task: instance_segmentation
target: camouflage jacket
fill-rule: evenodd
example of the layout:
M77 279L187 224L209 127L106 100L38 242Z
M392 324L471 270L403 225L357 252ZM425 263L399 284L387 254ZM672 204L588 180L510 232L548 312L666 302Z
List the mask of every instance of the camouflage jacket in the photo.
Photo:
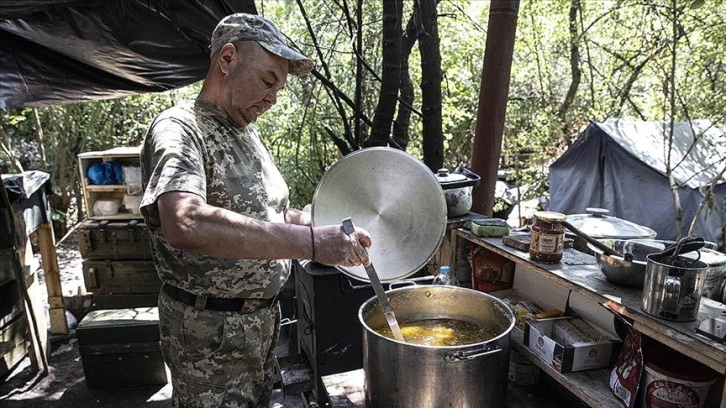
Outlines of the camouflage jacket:
M141 204L141 211L150 231L152 252L161 281L200 295L234 298L271 298L281 289L289 275L290 260L235 260L214 258L195 252L178 250L170 246L161 229L157 201L160 195L172 191L193 193L201 197L210 205L233 211L258 220L283 223L288 203L289 191L267 148L254 127L240 128L213 105L197 100L163 111L152 123L145 137L141 159L141 165L144 193Z

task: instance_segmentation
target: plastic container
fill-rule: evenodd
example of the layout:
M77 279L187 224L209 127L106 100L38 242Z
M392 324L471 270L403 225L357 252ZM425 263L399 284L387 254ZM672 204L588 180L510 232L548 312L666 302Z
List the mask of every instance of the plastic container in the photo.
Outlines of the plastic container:
M458 279L452 274L449 266L441 266L439 274L434 278L433 283L435 285L440 285L459 286Z
M94 202L93 208L93 214L96 216L109 216L118 215L121 204L120 200L114 199L99 199Z
M135 195L125 194L123 200L123 205L126 210L133 214L140 214L140 204L142 197L141 195Z

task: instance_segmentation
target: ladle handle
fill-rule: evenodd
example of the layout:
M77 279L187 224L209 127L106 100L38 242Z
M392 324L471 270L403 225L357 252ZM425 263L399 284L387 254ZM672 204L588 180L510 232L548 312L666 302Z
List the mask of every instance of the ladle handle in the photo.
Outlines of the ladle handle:
M587 234L583 232L566 221L559 221L563 226L570 230L576 235L581 238L586 240L586 241L594 246L598 249L602 251L605 255L623 257L620 253L607 246L601 242L591 237Z
M705 246L705 242L703 238L699 237L692 236L688 236L681 239L676 243L669 246L662 251L659 255L664 256L676 256L681 254L699 250Z
M364 267L375 293L395 340L402 342L405 342L405 340L394 312L393 311L383 288L377 273L372 262L369 265ZM351 218L349 217L342 220L343 231L348 235L354 233L355 227Z

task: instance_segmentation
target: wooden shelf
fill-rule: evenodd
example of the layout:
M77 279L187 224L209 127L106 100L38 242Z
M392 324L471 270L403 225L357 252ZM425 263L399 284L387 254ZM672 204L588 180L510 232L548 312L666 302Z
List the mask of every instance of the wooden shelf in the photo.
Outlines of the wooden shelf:
M101 185L91 184L87 176L88 169L95 163L111 161L115 161L126 167L140 167L140 158L141 146L136 147L119 147L103 151L85 152L77 155L78 165L81 179L85 211L88 219L97 220L118 220L141 219L141 214L130 212L135 209L121 208L121 212L117 215L109 216L93 215L93 210L96 200L107 199L117 200L122 206L124 203L124 198L127 193L128 184L114 185Z
M607 368L562 374L554 369L552 365L542 360L521 343L512 342L511 345L514 350L526 356L546 374L552 378L571 392L584 403L592 407L613 408L622 408L622 404L615 399L609 387L609 377L611 369Z
M607 307L632 321L635 328L644 334L708 366L720 374L726 374L726 345L696 334L696 330L700 322L710 317L721 316L726 309L723 304L707 298L702 298L697 320L690 322L677 322L657 318L647 314L641 308L642 289L630 288L609 282L598 268L594 257L572 249L565 249L562 262L555 264L548 264L530 261L528 253L503 245L501 238L480 238L468 231L458 229L457 234L465 239L518 263L523 264L549 279Z
M85 188L89 192L127 192L127 185L100 185L86 184Z
M565 249L561 262L554 264L543 263L530 260L528 252L521 251L504 245L501 238L482 238L462 229L456 229L456 236L486 249L525 267L565 288L595 302L620 315L632 323L633 327L641 333L709 367L718 373L720 377L711 389L707 406L717 406L726 404L726 388L723 384L726 371L726 345L697 334L696 330L701 322L708 318L722 316L726 313L726 305L707 298L702 298L697 319L690 322L678 322L657 318L646 313L641 308L642 289L626 287L609 282L599 268L594 257L572 249ZM562 374L537 357L521 344L513 344L516 350L526 355L547 374L561 384L587 404L594 407L607 406L614 399L609 388L609 369L604 369ZM622 405L614 403L613 407Z

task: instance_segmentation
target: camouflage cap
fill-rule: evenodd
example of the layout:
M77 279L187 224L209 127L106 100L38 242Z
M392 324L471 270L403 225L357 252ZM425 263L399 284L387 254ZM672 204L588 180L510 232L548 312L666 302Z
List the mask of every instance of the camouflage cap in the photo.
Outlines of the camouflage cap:
M227 43L239 41L256 41L265 49L273 54L286 59L290 62L289 69L290 74L301 77L307 75L312 69L313 64L311 60L288 46L278 28L267 18L257 15L242 13L236 13L223 18L218 24L213 32L211 39L210 53L211 57Z

